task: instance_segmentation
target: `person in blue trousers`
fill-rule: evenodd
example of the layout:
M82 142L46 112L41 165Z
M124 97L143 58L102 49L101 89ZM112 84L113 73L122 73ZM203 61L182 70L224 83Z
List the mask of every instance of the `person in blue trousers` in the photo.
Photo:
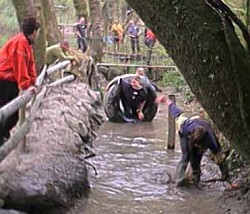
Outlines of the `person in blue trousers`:
M225 161L226 157L226 154L222 152L221 146L216 136L213 131L209 121L206 120L197 116L190 117L186 117L181 109L177 107L175 102L172 101L164 96L158 96L157 101L165 104L169 106L169 110L172 115L175 119L176 123L176 127L179 135L181 152L182 154L176 170L177 186L183 186L189 183L195 184L195 185L199 183L201 174L200 164L202 156L207 149L211 150L211 155L214 162L219 166L221 173L221 180L226 180L228 177L228 168ZM189 161L192 169L192 173L190 181L186 178L186 171Z

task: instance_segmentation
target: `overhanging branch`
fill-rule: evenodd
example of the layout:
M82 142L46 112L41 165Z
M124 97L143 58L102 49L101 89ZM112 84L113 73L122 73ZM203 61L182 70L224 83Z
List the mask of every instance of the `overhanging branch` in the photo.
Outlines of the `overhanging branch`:
M248 51L250 54L250 36L248 32L247 28L244 24L232 11L229 7L220 0L205 0L205 2L211 6L216 10L231 20L239 27L246 42Z

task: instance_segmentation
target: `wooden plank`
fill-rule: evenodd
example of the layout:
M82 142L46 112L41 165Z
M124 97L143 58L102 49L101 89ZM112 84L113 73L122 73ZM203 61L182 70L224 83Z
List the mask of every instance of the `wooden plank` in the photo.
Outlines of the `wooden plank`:
M174 150L175 146L175 135L176 135L175 120L174 118L168 109L168 136L167 149L172 150ZM176 102L176 100L175 95L169 95L168 98L174 102Z
M115 67L136 67L151 68L165 68L170 69L177 70L177 66L173 66L159 65L148 65L144 64L146 65L130 64L120 64L104 63L97 63L97 66Z

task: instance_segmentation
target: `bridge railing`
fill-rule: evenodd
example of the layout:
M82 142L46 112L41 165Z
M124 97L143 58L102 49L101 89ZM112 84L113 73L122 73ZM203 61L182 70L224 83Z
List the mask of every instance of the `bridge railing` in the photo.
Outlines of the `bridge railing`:
M36 85L38 89L38 93L35 95L30 91L26 91L1 108L0 109L0 123L9 117L17 111L23 108L33 99L29 112L29 116L25 118L21 125L19 120L19 126L14 132L11 136L3 145L0 149L0 162L2 162L9 153L20 144L20 142L25 141L25 137L29 132L31 128L31 125L35 117L35 114L39 108L45 96L48 89L74 80L74 75L70 75L57 80L51 83L44 83L48 75L60 70L70 64L70 61L65 61L54 65L49 68L45 67L44 68L41 73L38 77L36 81ZM23 147L25 148L25 143L24 143Z

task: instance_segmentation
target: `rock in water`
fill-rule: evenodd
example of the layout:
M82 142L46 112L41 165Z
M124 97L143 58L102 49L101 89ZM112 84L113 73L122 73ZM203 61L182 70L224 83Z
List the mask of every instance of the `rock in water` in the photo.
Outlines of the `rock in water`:
M39 213L48 208L63 207L70 205L74 199L88 193L89 185L87 177L87 169L85 164L83 151L92 147L92 142L96 136L94 130L98 128L103 121L101 110L101 102L99 96L94 92L90 90L86 84L73 82L50 90L47 94L36 116L29 134L27 135L25 151L22 151L21 146L10 154L0 165L0 195L7 207L15 208L26 211L35 210Z

